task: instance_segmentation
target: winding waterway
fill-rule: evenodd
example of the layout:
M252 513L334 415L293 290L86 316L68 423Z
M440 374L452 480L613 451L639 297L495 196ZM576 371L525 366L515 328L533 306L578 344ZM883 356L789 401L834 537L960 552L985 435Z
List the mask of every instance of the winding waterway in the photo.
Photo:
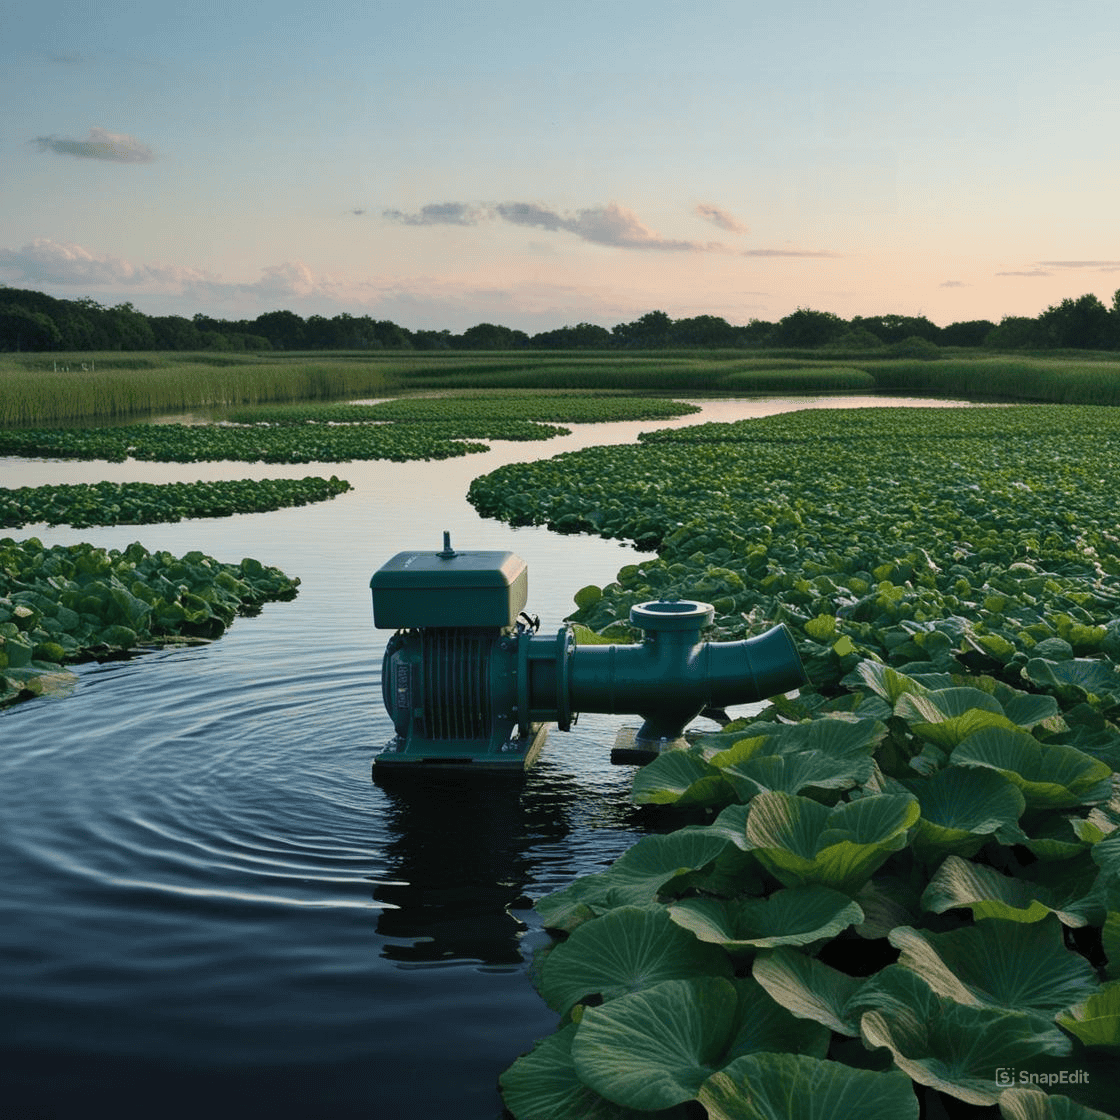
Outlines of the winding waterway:
M0 1095L13 1114L60 1120L103 1112L122 1118L170 1115L493 1119L501 1115L497 1075L557 1023L526 975L533 948L546 940L530 901L610 863L649 827L627 800L632 769L609 764L615 732L634 718L584 714L570 733L552 731L538 764L521 780L438 777L402 786L371 783L370 760L393 733L380 699L380 661L388 634L373 629L368 586L371 573L396 551L439 547L446 529L457 548L513 550L529 564L529 608L555 631L581 585L609 582L634 553L620 543L485 522L464 500L470 479L501 464L596 444L632 442L651 422L574 426L572 435L540 444L495 443L489 453L440 462L276 466L76 463L0 460L6 486L67 482L340 475L355 489L327 503L269 513L173 524L78 530L32 526L11 535L121 549L133 540L178 554L198 548L226 562L251 556L301 578L300 596L238 621L217 642L80 668L71 696L26 702L0 714ZM947 403L849 397L711 402L672 426L808 407Z

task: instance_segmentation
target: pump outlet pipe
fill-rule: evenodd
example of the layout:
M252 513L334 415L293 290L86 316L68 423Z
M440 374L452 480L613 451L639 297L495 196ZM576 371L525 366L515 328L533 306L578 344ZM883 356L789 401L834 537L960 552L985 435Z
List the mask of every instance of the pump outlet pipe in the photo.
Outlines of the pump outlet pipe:
M571 628L565 625L552 637L539 636L537 623L522 611L528 593L525 563L511 553L456 552L446 538L442 553L400 553L372 577L375 626L397 628L387 645L382 668L382 693L397 734L375 761L376 766L419 762L492 765L501 768L526 765L539 746L544 725L553 722L566 732L579 712L634 714L643 718L634 740L639 751L657 752L680 738L686 726L704 710L754 702L801 687L808 681L791 635L781 624L756 637L734 642L704 642L702 632L715 618L712 605L689 600L654 600L631 607L630 622L644 634L640 643L616 645L576 645Z

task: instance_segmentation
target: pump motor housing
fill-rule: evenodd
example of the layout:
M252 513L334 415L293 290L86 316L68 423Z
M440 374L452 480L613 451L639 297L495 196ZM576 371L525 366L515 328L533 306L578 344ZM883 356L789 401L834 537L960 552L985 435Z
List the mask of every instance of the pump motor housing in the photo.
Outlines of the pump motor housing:
M579 711L642 715L644 722L634 738L638 753L650 756L679 743L685 726L704 709L761 700L807 683L797 650L784 625L740 642L701 642L701 632L715 617L711 605L687 600L654 601L633 606L629 621L644 632L644 641L631 645L576 645L569 626L549 638L538 635L539 622L527 614L527 565L511 552L454 551L445 532L442 552L401 552L388 561L370 580L375 627L394 630L382 662L382 697L395 729L394 739L375 758L375 770L439 764L520 771L532 761L542 745L547 723L567 732Z

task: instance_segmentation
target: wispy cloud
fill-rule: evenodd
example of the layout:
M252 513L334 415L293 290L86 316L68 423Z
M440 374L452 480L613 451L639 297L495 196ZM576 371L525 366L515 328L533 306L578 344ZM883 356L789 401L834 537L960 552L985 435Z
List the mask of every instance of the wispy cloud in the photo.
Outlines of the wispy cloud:
M58 154L123 163L150 163L156 158L151 149L137 138L124 134L113 133L98 127L91 127L87 139L79 140L56 137L38 137L33 141L38 144L41 151L52 151Z
M385 210L382 215L389 220L405 225L416 226L447 225L472 226L487 217L485 210L477 206L458 202L425 204L417 213L410 214L397 210Z
M781 257L804 258L840 259L844 255L831 250L821 250L757 248L738 251L740 255L748 257Z
M969 286L963 282L956 280L945 280L938 287L945 288L961 288Z
M1120 260L1088 260L1086 261L1046 261L1038 262L1041 266L1057 268L1080 269L1093 269L1103 271L1115 271L1120 269Z
M1034 278L1052 276L1051 272L1043 269L1035 268L1036 269L1022 270L1002 271L995 274L996 276L1017 277L1029 277Z
M744 234L748 232L748 227L728 212L710 203L700 203L694 209L694 213L705 220L732 234Z
M493 220L553 232L565 232L591 243L618 248L686 252L726 252L726 247L718 243L663 238L643 224L633 212L616 203L563 212L540 202L511 202L476 204L453 202L430 204L411 214L396 210L385 210L382 215L388 220L411 226L450 225L470 226Z
M722 251L723 245L663 238L645 226L633 212L613 202L603 206L580 209L573 214L565 214L538 203L498 203L493 209L497 216L511 224L572 233L583 240L596 244L629 249L647 249L680 252Z

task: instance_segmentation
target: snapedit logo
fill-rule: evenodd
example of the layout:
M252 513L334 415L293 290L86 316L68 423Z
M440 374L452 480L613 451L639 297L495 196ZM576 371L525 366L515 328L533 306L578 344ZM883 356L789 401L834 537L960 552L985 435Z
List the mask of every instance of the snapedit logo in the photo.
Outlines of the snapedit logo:
M1089 1075L1088 1070L1063 1070L1054 1072L1038 1073L1014 1067L1000 1067L995 1070L995 1083L1002 1088L1018 1085L1030 1085L1051 1087L1058 1085L1083 1085L1088 1083Z

